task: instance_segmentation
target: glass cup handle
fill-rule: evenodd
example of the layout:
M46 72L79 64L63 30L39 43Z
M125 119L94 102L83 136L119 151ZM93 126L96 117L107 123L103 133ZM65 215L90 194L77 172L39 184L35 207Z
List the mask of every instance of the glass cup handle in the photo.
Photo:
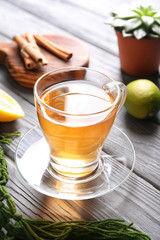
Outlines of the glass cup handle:
M127 93L127 89L125 85L126 84L124 84L121 82L117 82L118 85L120 89L121 93L121 95L119 103L118 112L119 112L123 105L125 101Z

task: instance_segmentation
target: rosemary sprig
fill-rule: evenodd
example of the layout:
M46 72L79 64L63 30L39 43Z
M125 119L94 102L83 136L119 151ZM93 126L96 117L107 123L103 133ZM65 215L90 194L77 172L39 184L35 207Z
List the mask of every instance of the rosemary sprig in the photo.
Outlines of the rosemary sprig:
M16 206L14 201L5 186L8 180L8 176L7 165L4 155L3 149L0 144L0 240L51 240L91 240L132 240L151 240L151 238L146 234L133 227L133 223L127 224L126 225L125 220L119 219L108 219L97 221L64 221L58 222L42 219L26 219L20 214L16 213ZM18 131L17 133L12 133L0 134L0 143L10 144L12 140L11 137L21 135Z
M12 141L11 137L17 136L15 137L20 136L20 132L16 132L14 133L1 133L0 136L0 143L8 144L9 145Z

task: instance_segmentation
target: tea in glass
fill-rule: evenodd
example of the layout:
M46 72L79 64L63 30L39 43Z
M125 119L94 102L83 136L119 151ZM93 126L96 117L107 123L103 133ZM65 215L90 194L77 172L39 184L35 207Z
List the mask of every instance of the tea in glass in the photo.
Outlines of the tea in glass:
M94 173L99 163L100 155L104 142L106 139L114 122L120 103L122 104L120 89L116 82L104 75L85 68L70 68L68 69L63 69L51 72L40 79L35 86L35 98L37 113L40 125L44 135L50 148L50 157L51 159L49 164L51 169L61 175L71 178L79 178ZM44 79L48 77L48 80Z

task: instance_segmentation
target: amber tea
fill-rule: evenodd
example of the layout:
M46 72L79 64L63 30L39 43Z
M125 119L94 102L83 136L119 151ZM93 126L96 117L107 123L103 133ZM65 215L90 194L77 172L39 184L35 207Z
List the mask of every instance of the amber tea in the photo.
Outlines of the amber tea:
M98 164L98 159L105 140L112 126L116 116L118 105L113 107L112 106L115 100L111 93L106 91L106 90L83 80L76 81L69 81L53 85L47 89L41 94L40 98L44 105L37 104L37 111L39 122L45 137L50 147L51 157L51 163L50 163L54 170L63 175L71 177L80 177L89 174L95 170Z

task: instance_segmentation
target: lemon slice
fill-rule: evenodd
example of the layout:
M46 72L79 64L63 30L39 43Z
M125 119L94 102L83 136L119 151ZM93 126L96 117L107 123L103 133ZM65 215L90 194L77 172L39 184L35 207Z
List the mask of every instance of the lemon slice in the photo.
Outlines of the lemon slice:
M9 122L15 120L19 118L24 117L24 112L18 102L12 97L7 93L1 89L0 90L0 122Z

